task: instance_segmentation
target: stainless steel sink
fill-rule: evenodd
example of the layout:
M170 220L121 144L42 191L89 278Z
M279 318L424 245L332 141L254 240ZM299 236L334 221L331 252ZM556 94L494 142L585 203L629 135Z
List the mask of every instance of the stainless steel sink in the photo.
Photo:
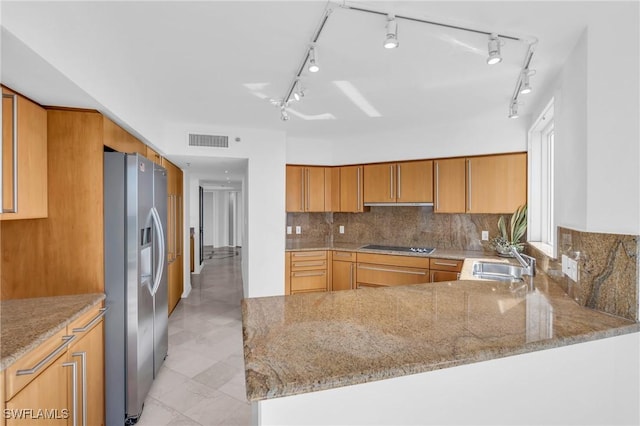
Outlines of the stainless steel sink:
M473 263L472 272L473 275L478 278L502 281L508 281L512 282L523 281L523 269L521 266L504 263L495 263L478 261Z

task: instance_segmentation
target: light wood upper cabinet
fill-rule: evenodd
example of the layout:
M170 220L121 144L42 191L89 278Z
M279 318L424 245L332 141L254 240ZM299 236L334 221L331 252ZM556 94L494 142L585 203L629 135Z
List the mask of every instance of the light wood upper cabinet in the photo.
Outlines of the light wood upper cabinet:
M527 203L527 158L525 153L474 157L467 159L467 213L513 213L520 205Z
M116 151L126 153L138 153L146 157L147 149L146 145L107 118L104 118L104 145L115 150Z
M48 217L47 168L47 114L45 109L3 86L2 123L2 200L0 215L0 220L43 218Z
M324 167L290 166L286 165L286 212L321 212L328 211L325 206L325 169L329 169Z
M148 159L159 165L163 165L163 159L158 152L157 152L148 146L146 146L144 156Z
M364 165L364 203L433 203L433 161L429 160L419 161Z
M348 212L364 212L363 183L363 166L343 166L339 168L340 172L340 188L339 192L340 198L340 208L333 211Z
M451 159L434 160L434 212L441 213L465 213L466 209L466 165L464 157Z

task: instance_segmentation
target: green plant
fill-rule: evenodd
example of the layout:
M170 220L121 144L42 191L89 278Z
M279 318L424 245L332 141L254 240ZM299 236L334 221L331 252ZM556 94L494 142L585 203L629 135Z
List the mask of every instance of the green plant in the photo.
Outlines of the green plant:
M524 247L524 243L521 242L522 237L525 235L527 226L527 204L518 207L511 217L509 225L508 227L503 216L501 216L498 221L498 228L500 235L492 240L492 245L499 253L506 254L510 252L512 246L514 246L520 251L522 251Z

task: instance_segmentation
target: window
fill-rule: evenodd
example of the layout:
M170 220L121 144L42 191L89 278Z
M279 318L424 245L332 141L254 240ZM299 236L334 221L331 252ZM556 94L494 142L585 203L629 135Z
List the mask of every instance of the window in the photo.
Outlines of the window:
M529 163L529 200L528 241L533 245L551 257L555 257L556 231L554 216L554 154L555 134L553 98L530 129L528 137Z

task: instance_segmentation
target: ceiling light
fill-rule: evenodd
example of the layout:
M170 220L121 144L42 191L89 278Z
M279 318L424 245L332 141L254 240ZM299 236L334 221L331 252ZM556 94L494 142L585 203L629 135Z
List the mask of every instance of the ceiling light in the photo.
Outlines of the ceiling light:
M318 72L320 68L319 68L315 46L310 47L309 56L309 63L308 70L313 73Z
M516 101L512 102L510 106L509 117L514 119L519 117L518 112L518 105Z
M301 87L299 78L298 80L297 78L294 86L294 90L292 94L295 101L300 101L303 96L304 98L304 91Z
M284 106L282 106L281 109L281 120L283 121L287 121L289 120L289 116Z
M383 44L384 48L390 49L399 47L399 42L397 36L397 23L393 15L389 15L386 28L386 38Z
M529 77L535 74L535 70L531 70L525 69L522 73L521 86L520 90L520 94L526 94L531 93L532 89L530 85Z
M502 59L500 52L500 40L497 34L493 33L489 35L488 48L488 52L489 56L487 59L487 64L492 65L500 63Z

